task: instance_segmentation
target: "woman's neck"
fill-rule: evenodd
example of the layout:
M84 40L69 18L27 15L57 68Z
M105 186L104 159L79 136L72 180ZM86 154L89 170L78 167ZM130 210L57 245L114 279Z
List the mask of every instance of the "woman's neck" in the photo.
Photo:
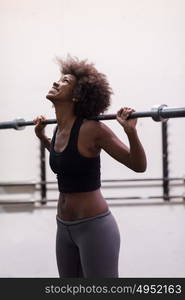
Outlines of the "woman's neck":
M58 105L54 104L55 111L57 123L58 125L58 129L60 130L67 129L71 127L71 123L73 122L76 117L73 111L74 110L74 106L72 102L72 106L71 104L70 106L68 102L67 105Z

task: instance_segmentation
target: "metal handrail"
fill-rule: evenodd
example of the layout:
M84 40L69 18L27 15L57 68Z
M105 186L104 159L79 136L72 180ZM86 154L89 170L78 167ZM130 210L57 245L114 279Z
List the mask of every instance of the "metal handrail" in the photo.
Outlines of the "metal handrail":
M0 186L31 186L45 184L57 184L57 181L34 181L26 182L22 181L24 182L16 181L11 181L7 182L0 182ZM101 182L104 183L108 182L106 183L113 182L111 183L117 182L115 183L122 182L143 182L158 181L162 181L166 178L139 178L133 179L133 178L131 179L102 179ZM185 184L185 177L170 177L165 179L172 181L182 180Z
M104 198L108 201L117 200L140 200L159 199L163 199L163 195L154 195L152 196L137 196L119 197L106 197ZM26 201L22 200L23 201L5 200L0 200L0 205L4 205L27 204L42 204L42 199L38 200L30 200ZM169 196L170 199L182 199L184 202L181 203L185 204L185 194L183 195L177 195ZM59 200L57 199L47 199L47 202L56 202ZM170 204L172 203L170 202L166 202Z

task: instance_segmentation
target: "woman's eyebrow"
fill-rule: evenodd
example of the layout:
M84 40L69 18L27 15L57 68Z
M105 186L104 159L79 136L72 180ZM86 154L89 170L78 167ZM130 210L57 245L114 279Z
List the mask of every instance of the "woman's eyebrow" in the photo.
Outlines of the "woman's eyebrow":
M70 81L70 78L66 76L65 76L61 79L66 79Z

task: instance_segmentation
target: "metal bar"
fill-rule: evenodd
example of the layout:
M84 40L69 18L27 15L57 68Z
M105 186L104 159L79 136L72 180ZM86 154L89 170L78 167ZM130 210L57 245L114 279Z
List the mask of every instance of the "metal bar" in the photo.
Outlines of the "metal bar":
M156 199L163 199L163 195L155 195L151 196L145 196L145 197L140 196L136 196L120 197L122 196L118 197L119 196L115 197L105 197L106 200L139 200ZM184 199L184 195L172 195L174 196L169 196L170 199L180 198ZM56 202L59 200L57 199L48 199L47 202ZM170 205L170 202L169 203Z
M46 182L45 184L46 180L46 164L45 159L46 161L45 156L45 147L41 141L40 144L40 171L41 187L41 200L42 198L41 202L42 204L46 204L47 200L46 202Z
M105 197L105 199L109 201L114 200L140 200L157 199L163 199L163 195L155 195L151 196L141 197L134 196L124 197ZM19 205L24 204L22 205L29 204L35 204L39 203L42 204L42 199L38 200L32 201L31 200L27 201L23 201L5 200L0 200L0 205ZM169 196L170 199L181 199L181 197L184 201L184 195L172 195L174 196ZM56 202L59 200L57 199L48 199L47 202ZM172 203L170 202L165 202L170 204ZM182 203L184 204L183 201Z
M28 200L30 201L25 200L24 202L24 200L22 201L8 200L0 200L0 205L32 205L36 203L36 201ZM38 202L41 203L41 200Z
M103 184L102 189L122 189L129 188L127 189L134 188L161 188L161 184L138 184L140 185L135 184L131 184L125 185L127 184L122 185L122 184L120 185L104 185ZM185 185L182 183L176 183L178 184L173 184L169 186L171 187L182 187ZM53 187L47 188L47 191L58 191L58 187L56 186L57 187Z
M9 187L18 186L34 186L44 184L57 184L57 181L47 181L43 180L45 181L26 182L21 182L17 181L11 182L0 182L0 187L6 187L11 186ZM162 181L166 178L165 177L163 178L147 178L125 179L102 179L101 182L104 183L108 182L106 183L113 182L111 183L122 182L143 182L158 181ZM185 178L183 177L169 177L168 179L169 181L173 181L182 180L184 185L185 181Z
M24 187L29 186L33 186L33 187L37 185L37 182L33 183L29 182L31 183L27 183L21 182L23 183L17 182L6 182L2 183L1 181L0 186L1 187L12 187L17 186L15 187L20 186L26 186Z
M145 181L163 181L164 177L162 178L151 178L135 179L109 179L101 180L101 182L138 182L142 181L140 182ZM165 178L172 181L179 180L183 180L184 182L184 178L182 177L183 178L179 177L176 177L172 178Z
M184 117L185 115L185 108L168 108L170 107L166 108L164 107L161 112L161 114L162 118L166 119L167 118L175 118Z
M0 182L0 186L34 186L38 184L39 185L43 183L48 184L57 184L57 182L55 181L37 181L31 182L33 181L27 182L14 181L12 182ZM162 178L138 178L134 179L102 179L101 182L132 182L149 181L161 181L164 179ZM171 181L182 180L184 183L185 179L184 177L169 177L168 180Z
M173 181L182 180L184 184L185 178L183 177L163 177L161 178L145 178L141 179L143 178L129 179L105 179L103 180L102 178L101 182L106 182L104 183L109 182L142 182L159 181L163 181L165 179L169 181Z
M106 200L139 200L156 199L163 199L163 195L155 195L151 196L145 196L145 197L140 196L136 196L120 197L122 196L118 197L119 196L115 197L105 197ZM184 195L172 195L174 196L169 196L170 199L176 199L174 198L182 199L180 198L184 199ZM57 199L48 199L47 202L56 202L59 200Z
M163 181L163 196L165 201L169 201L169 181L168 176L169 178L168 163L168 137L167 126L167 122L162 122L162 163Z
M164 178L137 178L135 179L102 179L101 181L102 183L111 182L137 182L144 181L142 182L149 181L163 181ZM184 177L172 177L167 179L170 181L171 179L171 181L182 180L184 183L185 179ZM50 184L57 184L57 181L48 181L45 183Z
M103 115L104 114L97 116L89 118L91 120L111 120L116 119L116 114L105 114ZM137 118L142 118L151 117L151 112L146 112L142 111L144 112L140 111L142 112L135 112L131 114L128 118L128 119Z
M157 105L155 106L149 111L133 112L128 118L128 119L137 118L151 117L155 121L161 121L168 118L174 118L185 117L185 107L179 108L170 108L166 106L168 105L163 104L161 105ZM36 124L32 121L26 121L23 119L16 119L13 121L5 122L1 122L0 125L0 129L8 129L13 128L17 130L26 128L24 127L27 126L31 126ZM103 114L96 116L95 116L88 119L95 120L109 120L116 119L116 114ZM56 123L56 119L49 119L41 123L45 124L54 124Z

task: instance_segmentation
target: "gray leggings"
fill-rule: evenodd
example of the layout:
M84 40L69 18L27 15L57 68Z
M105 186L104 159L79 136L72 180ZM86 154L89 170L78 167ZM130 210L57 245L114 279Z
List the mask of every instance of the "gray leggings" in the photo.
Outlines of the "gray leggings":
M80 219L76 221L63 221L57 216L56 255L59 274L60 277L85 277L83 278L92 277L118 277L118 265L120 245L120 235L118 226L110 210L106 212L93 217Z

